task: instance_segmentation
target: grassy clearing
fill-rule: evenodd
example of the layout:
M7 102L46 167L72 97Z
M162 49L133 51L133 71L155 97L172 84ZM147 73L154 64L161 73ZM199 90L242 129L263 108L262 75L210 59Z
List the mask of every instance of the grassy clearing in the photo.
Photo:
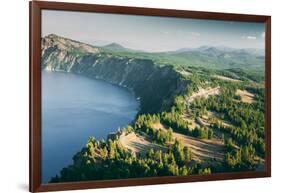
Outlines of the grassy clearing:
M194 160L202 162L207 161L211 159L215 159L219 161L222 161L224 157L224 145L222 141L220 140L214 140L200 139L188 136L175 132L173 132L173 139L176 140L180 141L183 145L188 147L192 151L194 156L193 158ZM167 129L163 124L159 123L152 125L154 129Z
M241 90L239 88L236 92L236 96L237 95L241 97L241 101L245 103L253 103L254 99L254 94L251 93L245 90Z
M214 95L218 95L220 91L220 87L218 86L219 87L211 88L199 88L199 90L198 91L194 93L189 97L187 102L190 103L196 99L197 98L208 98L210 96Z
M203 140L195 138L181 134L177 133L174 133L174 138L180 141L184 145L189 147L193 153L195 161L196 160L202 162L202 161L206 161L211 159L215 159L218 161L223 161L224 155L224 145L221 141L217 140L207 140L205 139Z
M133 154L139 154L142 156L144 156L150 149L166 151L167 149L166 147L153 143L149 140L146 136L138 134L134 132L132 132L126 135L124 132L120 137L119 140L122 145L126 148L130 150Z
M219 75L215 75L214 77L222 80L234 82L241 82L241 80L231 78L224 76Z

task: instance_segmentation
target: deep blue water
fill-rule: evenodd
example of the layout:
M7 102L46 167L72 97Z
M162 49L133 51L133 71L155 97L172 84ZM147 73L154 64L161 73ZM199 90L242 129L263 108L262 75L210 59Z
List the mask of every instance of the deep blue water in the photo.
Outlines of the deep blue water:
M81 150L91 135L98 139L106 139L108 133L115 131L119 128L123 127L132 121L137 113L138 103L131 92L123 88L102 81L90 79L82 76L69 73L51 72L42 71L42 182L46 183L64 167L72 163L72 158L75 153Z

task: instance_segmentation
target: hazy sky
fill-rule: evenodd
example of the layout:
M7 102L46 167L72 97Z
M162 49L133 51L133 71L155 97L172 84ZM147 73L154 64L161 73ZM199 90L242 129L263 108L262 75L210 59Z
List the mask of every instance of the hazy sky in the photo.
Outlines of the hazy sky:
M189 48L203 46L223 46L237 48L264 48L264 34L265 28L264 24L260 23L235 22L207 20L162 17L138 16L114 14L94 13L63 11L43 10L42 15L42 37L52 33L76 40L99 46L105 45L114 42L118 43L129 48L154 52L159 51L168 51L183 48Z

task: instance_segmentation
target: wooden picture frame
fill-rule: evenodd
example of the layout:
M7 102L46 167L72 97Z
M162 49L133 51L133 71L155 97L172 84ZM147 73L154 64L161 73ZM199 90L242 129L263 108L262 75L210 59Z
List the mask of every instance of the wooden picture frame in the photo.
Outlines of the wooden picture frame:
M99 5L87 4L35 1L29 2L30 18L30 107L30 180L30 192L70 190L96 188L115 187L158 184L204 181L223 180L249 178L271 177L271 17L269 16L222 13L190 11L162 9L147 8ZM128 179L89 181L62 183L46 184L42 184L41 179L41 96L41 14L42 10L59 10L68 11L89 12L104 13L125 14L143 16L158 16L184 18L204 19L213 20L221 20L247 22L256 22L265 24L265 145L265 171L253 171L226 173L218 173L203 175L177 176L161 177L135 178Z

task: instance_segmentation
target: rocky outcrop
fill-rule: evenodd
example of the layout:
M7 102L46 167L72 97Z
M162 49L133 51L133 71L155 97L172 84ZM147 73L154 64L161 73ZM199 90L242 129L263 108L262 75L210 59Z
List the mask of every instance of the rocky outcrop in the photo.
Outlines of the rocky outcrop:
M87 76L92 78L99 79L121 86L125 87L133 91L136 97L140 99L140 113L154 113L159 112L168 108L172 105L173 99L175 95L182 94L186 88L186 83L179 73L174 70L172 66L161 66L154 64L152 60L123 57L111 53L101 52L99 48L64 38L53 35L50 35L42 39L42 59L41 64L43 70L57 71L70 72Z

